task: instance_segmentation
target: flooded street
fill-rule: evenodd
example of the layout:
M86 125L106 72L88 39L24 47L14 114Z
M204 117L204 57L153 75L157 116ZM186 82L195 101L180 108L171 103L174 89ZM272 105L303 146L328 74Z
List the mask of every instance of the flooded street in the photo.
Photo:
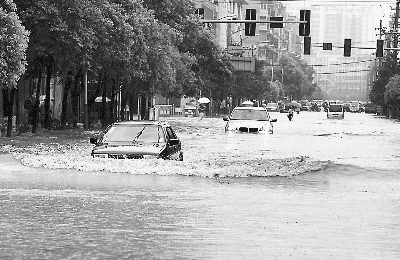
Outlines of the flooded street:
M224 120L213 118L167 118L183 142L184 162L175 162L156 160L135 161L121 160L102 160L90 158L91 145L85 144L66 153L44 150L32 155L14 149L11 154L0 155L0 259L400 259L400 123L366 114L346 114L344 120L328 120L325 113L300 112L291 123L282 113L272 113L272 118L278 118L273 134L246 134L224 133ZM4 151L11 151L11 147L2 147Z

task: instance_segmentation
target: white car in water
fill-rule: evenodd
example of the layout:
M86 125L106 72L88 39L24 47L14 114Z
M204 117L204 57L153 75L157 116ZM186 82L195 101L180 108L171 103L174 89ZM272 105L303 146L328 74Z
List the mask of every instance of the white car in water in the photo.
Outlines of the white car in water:
M331 104L327 109L327 118L330 119L344 119L344 106L341 104Z
M277 119L271 119L269 114L266 108L262 107L235 107L229 117L222 118L227 122L225 127L225 131L233 131L249 133L253 133L264 132L268 131L273 134L273 123L277 121Z

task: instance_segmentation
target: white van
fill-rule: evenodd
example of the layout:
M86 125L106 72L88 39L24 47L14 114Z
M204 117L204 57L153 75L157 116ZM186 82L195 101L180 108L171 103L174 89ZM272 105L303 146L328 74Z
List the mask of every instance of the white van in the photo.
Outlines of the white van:
M360 105L359 101L350 101L350 108L349 106L350 112L354 112L359 113L360 111Z
M343 104L332 104L328 107L327 112L327 118L330 119L343 119L344 117L344 109Z

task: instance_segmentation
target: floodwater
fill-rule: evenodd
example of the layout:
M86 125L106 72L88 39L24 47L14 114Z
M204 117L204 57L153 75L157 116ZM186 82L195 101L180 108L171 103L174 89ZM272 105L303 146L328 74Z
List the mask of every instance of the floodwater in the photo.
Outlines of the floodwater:
M399 122L365 114L346 114L344 120L328 120L324 113L300 112L291 123L284 114L272 113L272 117L278 118L273 134L246 134L224 133L224 121L214 118L168 118L183 143L185 162L108 160L91 159L89 154L91 146L87 144L72 148L68 154L50 149L42 149L39 143L33 155L6 147L1 149L13 151L13 155L0 155L0 258L9 259L400 259L400 126Z

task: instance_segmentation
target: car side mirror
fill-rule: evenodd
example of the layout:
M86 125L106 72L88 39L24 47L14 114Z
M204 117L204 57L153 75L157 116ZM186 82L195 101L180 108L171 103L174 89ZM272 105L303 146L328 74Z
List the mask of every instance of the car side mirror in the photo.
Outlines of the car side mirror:
M229 118L227 117L223 117L223 121L229 121Z
M178 145L180 143L179 139L170 139L169 141L170 145Z
M270 122L277 122L277 119L271 119Z
M90 143L93 144L97 144L98 142L98 138L96 137L91 137L90 139Z

